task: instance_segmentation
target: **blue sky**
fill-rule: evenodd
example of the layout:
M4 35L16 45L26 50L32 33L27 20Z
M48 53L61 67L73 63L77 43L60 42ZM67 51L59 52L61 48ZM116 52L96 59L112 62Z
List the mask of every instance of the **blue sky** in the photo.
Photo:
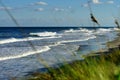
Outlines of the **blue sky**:
M93 25L90 18L90 13L87 2L89 1L87 0L2 0L2 1L6 6L7 8L12 14L21 26L81 26L79 25L87 26L91 26ZM91 5L94 16L96 16L97 19L102 26L114 26L114 18L120 19L120 0L91 0ZM15 25L11 19L5 11L4 7L0 4L0 26L15 26Z

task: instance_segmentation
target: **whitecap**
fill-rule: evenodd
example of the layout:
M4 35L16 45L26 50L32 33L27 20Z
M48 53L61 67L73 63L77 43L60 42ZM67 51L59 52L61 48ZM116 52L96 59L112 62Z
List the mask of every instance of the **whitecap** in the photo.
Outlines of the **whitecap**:
M68 30L65 30L64 33L79 33L77 32L84 33L92 33L93 31L94 30L90 30L83 28L81 28L77 30L72 29Z
M107 29L101 28L99 29L96 30L96 32L95 30L93 34L98 35L104 35L111 32L111 31L115 31L111 28Z
M40 53L45 52L51 49L50 48L49 46L44 46L40 49L35 51L25 52L21 54L14 56L15 55L6 57L0 57L0 61L12 59L15 59L25 57L31 55Z
M0 40L0 44L4 44L17 42L27 41L40 40L45 39L56 38L60 38L62 36L52 36L50 37L41 37L43 38L39 37L29 37L21 39L14 38L4 39L5 40Z
M69 43L74 42L87 41L87 40L96 38L96 36L92 35L94 36L83 38L85 39L79 39L75 40L77 39L73 40L65 40L57 42L59 44Z
M15 38L10 38L8 39L0 40L0 44L11 43L19 41Z
M39 32L37 33L30 33L30 35L36 35L42 37L50 36L54 36L58 34L55 32Z
M120 29L118 28L113 28L113 30L118 31L120 31Z

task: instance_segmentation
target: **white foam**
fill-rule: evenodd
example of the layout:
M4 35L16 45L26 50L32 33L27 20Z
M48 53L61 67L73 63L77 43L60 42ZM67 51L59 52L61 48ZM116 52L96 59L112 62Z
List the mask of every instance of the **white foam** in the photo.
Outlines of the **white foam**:
M96 30L96 32L95 30L93 34L98 35L102 35L112 32L110 31L115 31L111 28L109 29L105 29L101 28L99 29Z
M9 38L11 39L5 39L0 41L0 44L11 43L18 41L18 40L14 38Z
M96 31L99 31L106 32L113 31L112 28L108 29L101 28Z
M52 47L60 45L66 45L64 43L76 42L89 40L90 39L96 38L96 36L90 36L92 37L88 37L84 39L72 40L66 40L55 42L55 43L51 45L45 46L41 49L36 51L25 52L21 54L14 56L4 57L0 57L0 61L11 59L21 58L24 57L38 53L46 52L46 51L50 50L50 47ZM15 40L16 42L16 39Z
M63 31L66 33L71 33L78 32L91 33L92 31L93 30L83 29L85 28L81 28L77 30L72 29Z
M12 38L8 39L0 40L0 44L12 43L17 42L26 41L39 40L45 39L56 38L60 38L62 36L56 36L58 37L52 36L54 37L45 37L41 38L39 37L37 38L33 37L35 38L31 37L20 39Z
M66 33L73 32L75 31L72 29L68 30L63 31Z
M95 30L89 30L84 28L80 28L81 33L82 32L91 33Z
M96 38L96 36L90 36L92 37L88 37L84 39L73 40L69 40L59 41L58 44L62 44L67 43L74 42L87 41L87 40Z
M40 50L32 51L23 53L19 55L6 57L0 57L0 61L12 59L20 58L25 57L31 55L40 53L45 52L51 49L47 46L45 46Z
M118 28L113 28L113 30L118 31L120 31L120 29Z
M50 36L54 36L58 34L55 32L39 32L37 33L30 33L30 35L36 35L42 37Z

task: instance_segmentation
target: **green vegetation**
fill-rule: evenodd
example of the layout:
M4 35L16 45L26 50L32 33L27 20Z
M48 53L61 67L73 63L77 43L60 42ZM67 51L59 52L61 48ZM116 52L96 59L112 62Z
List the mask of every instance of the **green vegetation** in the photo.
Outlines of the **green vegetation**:
M74 61L74 62L70 64L66 64L66 63L62 66L56 69L50 68L49 67L49 72L45 73L41 73L37 72L33 74L32 75L32 76L27 79L30 80L120 80L120 52L119 48L111 50L108 53L110 54L101 53L101 55L99 56L86 56L84 61Z

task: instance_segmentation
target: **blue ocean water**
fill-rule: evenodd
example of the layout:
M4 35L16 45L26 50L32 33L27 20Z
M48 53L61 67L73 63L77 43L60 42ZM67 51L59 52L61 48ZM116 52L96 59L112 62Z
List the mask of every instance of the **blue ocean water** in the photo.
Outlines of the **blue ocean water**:
M5 38L9 38L13 37L18 38L26 37L30 37L29 33L42 32L46 32L44 31L51 32L59 32L65 30L74 29L78 29L78 27L0 27L0 37L1 39ZM27 35L24 35L25 34Z
M81 60L83 55L87 54L91 52L95 52L101 50L101 49L105 49L107 48L105 44L106 42L114 40L117 36L117 32L118 33L116 28L106 27L97 28L95 27L81 27L83 28L75 27L0 27L0 73L0 80L7 80L11 77L22 77L27 74L27 72L35 70L40 68L44 68L44 64L42 64L41 60L44 60L50 66L60 63L64 62L64 60L69 61L77 60Z
M72 29L76 30L80 28L78 27L0 27L0 39L9 38L13 37L18 38L26 37L30 37L29 33L30 33L33 32L31 33L40 32L46 32L44 31L51 32L60 32L66 30ZM81 27L84 28L91 30L94 29L99 29L99 27ZM112 27L100 27L106 29L110 28ZM26 35L27 36L24 35L25 33Z

